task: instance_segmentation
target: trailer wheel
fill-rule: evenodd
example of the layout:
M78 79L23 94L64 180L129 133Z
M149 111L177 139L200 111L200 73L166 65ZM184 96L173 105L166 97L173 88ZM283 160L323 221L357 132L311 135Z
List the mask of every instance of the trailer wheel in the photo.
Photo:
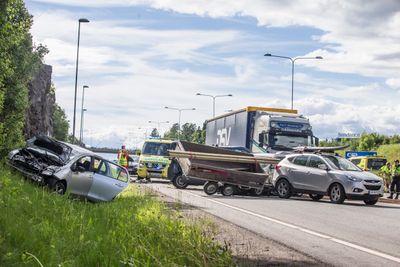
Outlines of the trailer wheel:
M231 196L233 195L235 191L235 187L231 185L224 185L222 188L221 193L225 196Z
M204 185L204 192L208 195L212 195L216 193L217 193L218 189L218 183L214 182L206 182Z
M183 176L180 175L176 177L172 180L173 185L177 188L180 189L185 189L189 184L187 180Z
M264 187L260 188L253 188L251 191L254 196L261 196L263 194L264 188Z

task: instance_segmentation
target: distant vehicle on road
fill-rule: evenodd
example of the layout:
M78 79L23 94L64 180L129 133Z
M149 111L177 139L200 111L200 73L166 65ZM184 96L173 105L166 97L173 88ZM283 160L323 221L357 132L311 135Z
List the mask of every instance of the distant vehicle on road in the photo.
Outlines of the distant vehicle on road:
M206 145L222 147L244 147L248 149L253 153L272 153L284 151L290 151L297 147L305 146L309 147L318 145L318 139L314 137L309 120L301 115L297 114L297 110L283 109L260 107L246 107L246 108L235 111L206 121Z
M128 159L128 171L130 175L137 175L137 173L139 162L139 158L136 156L129 156Z
M141 154L139 158L139 165L137 173L137 178L138 180L154 178L161 178L168 179L168 169L170 162L168 155L168 150L174 150L176 145L173 140L153 139L151 140L146 140L143 146Z
M383 180L379 177L372 173L363 171L347 159L335 155L327 154L301 153L303 154L292 154L287 156L276 166L273 178L273 183L279 197L284 198L289 198L296 193L307 193L314 200L318 200L322 199L324 195L328 195L332 203L343 203L345 199L363 200L368 205L372 205L376 204L379 198L383 196L384 188Z
M63 194L68 191L73 195L83 197L95 202L100 201L111 201L128 186L129 179L129 175L126 169L97 155L90 151L74 145L58 141L46 136L38 136L27 141L26 147L11 151L8 156L8 163L29 178L43 185L47 185L58 193Z
M371 171L375 172L379 171L380 168L386 164L387 160L385 157L377 156L360 156L358 157L353 157L349 159L352 163L356 165L363 170L367 171Z

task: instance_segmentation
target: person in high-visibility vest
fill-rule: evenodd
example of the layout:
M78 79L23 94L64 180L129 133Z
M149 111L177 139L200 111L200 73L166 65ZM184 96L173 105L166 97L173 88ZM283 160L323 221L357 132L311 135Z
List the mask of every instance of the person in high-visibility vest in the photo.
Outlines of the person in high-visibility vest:
M394 193L396 192L396 196L395 199L399 199L398 198L400 194L400 167L399 160L396 160L394 165L392 169L392 181L390 187L390 196L387 198L393 198Z
M127 151L124 145L123 144L121 148L118 152L118 157L117 155L118 159L119 165L124 166L122 167L128 168L128 158L129 156Z
M385 188L389 189L391 175L392 174L391 165L391 164L392 163L388 162L386 164L379 169L379 173L384 180L384 184Z

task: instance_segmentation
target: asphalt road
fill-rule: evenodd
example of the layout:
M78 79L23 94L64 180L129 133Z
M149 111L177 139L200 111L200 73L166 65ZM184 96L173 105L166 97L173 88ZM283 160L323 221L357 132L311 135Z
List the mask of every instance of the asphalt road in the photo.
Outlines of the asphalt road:
M207 196L202 190L202 186L191 186L184 190L178 190L168 183L164 182L154 182L146 186L178 200L200 208L214 215L257 233L284 244L328 264L339 266L400 266L400 205L379 203L374 206L366 206L363 202L355 201L348 201L341 205L332 204L327 200L322 200L318 202L312 201L307 198L280 199L276 197L266 197L237 196L227 197L220 195Z

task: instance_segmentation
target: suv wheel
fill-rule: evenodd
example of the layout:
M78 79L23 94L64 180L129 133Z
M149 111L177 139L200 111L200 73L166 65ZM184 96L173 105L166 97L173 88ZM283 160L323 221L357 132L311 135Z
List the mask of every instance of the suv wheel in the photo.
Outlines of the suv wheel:
M216 193L217 193L218 189L218 183L214 182L206 182L206 184L204 186L204 192L208 195L212 195Z
M342 185L336 183L331 186L329 192L330 201L336 204L341 204L344 202L345 198L345 193Z
M290 198L292 194L291 191L291 187L289 181L285 179L280 179L276 185L276 190L280 198Z
M175 177L172 182L175 187L179 189L184 189L189 185L188 182L183 176L179 175L180 176Z
M378 201L378 199L373 199L371 200L364 200L364 203L367 205L375 205Z
M324 195L316 194L309 194L310 198L315 201L317 201L323 198Z

